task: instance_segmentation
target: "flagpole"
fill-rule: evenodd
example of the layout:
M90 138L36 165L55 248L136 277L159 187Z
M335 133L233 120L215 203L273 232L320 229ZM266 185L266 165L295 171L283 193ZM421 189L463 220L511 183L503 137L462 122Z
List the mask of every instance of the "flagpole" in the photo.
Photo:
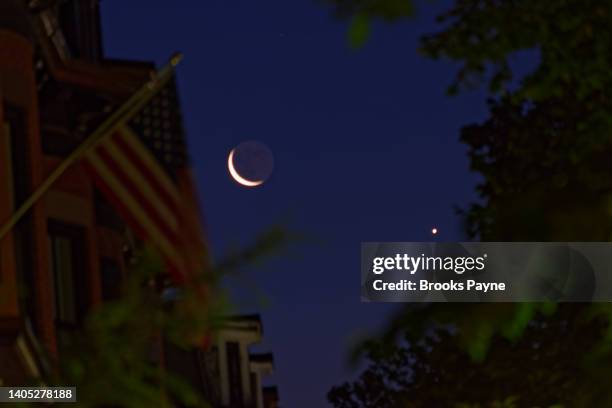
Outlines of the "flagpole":
M27 212L49 189L65 172L74 163L86 152L97 144L106 135L111 133L123 124L124 120L133 115L148 102L149 98L153 96L161 87L169 81L175 68L181 61L183 57L181 53L177 53L172 56L167 64L155 74L153 78L149 81L136 92L111 115L82 143L69 155L53 171L36 189L11 217L0 229L0 241L14 227Z

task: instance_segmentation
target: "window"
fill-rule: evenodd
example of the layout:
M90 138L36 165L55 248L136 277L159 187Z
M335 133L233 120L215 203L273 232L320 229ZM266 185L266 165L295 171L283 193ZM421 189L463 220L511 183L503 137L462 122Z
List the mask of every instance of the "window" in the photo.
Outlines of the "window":
M61 59L66 60L71 57L66 40L59 26L59 23L54 12L49 9L42 11L40 15L45 34L51 39Z
M54 286L55 292L55 316L58 321L77 324L77 315L76 296L74 282L76 272L74 267L73 260L74 255L73 243L68 237L56 236L51 239L53 259Z
M28 152L28 138L26 116L24 110L5 103L2 145L3 158L3 166L0 173L5 175L1 178L5 182L3 193L4 199L9 200L9 208L14 209L19 207L27 198L31 192L30 173L30 162ZM31 255L33 244L33 229L31 216L28 212L13 229L14 248L16 267L16 275L20 293L19 300L21 310L35 322L36 318L35 310L34 261Z
M78 327L82 322L87 310L89 297L88 293L86 264L85 259L85 236L83 228L55 221L49 221L49 236L50 266L54 284L54 316L58 329L70 329Z
M113 207L108 202L102 193L96 187L94 191L95 217L97 225L109 228L117 232L123 232L125 228L125 225Z
M99 29L100 21L98 1L77 1L73 0L60 2L57 6L57 20L64 35L65 41L73 57L79 58L92 61L97 61L101 55L101 34Z
M58 24L64 34L65 40L74 57L80 57L79 30L79 18L78 8L81 2L72 1L61 3L58 7L57 17Z
M31 191L30 174L30 163L27 144L28 138L25 113L22 109L11 106L6 106L4 113L7 138L6 142L10 148L10 152L13 158L10 160L11 170L13 175L12 179L13 207L18 208L28 197Z
M117 299L120 297L122 278L122 274L118 262L113 259L107 258L103 258L100 265L102 293L102 301L108 301Z
M230 399L230 406L235 407L244 407L244 399L242 385L241 360L240 351L240 346L238 342L226 342L229 381Z
M253 406L257 406L258 387L258 374L254 372L250 372L250 380L251 398L252 404Z

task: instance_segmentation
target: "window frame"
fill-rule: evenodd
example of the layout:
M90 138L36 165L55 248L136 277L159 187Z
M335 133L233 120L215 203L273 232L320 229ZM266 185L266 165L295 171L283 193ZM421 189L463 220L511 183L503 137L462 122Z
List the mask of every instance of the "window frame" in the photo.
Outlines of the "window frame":
M76 224L72 224L57 220L50 219L48 222L49 260L49 268L53 285L53 317L57 328L64 329L74 329L80 327L84 320L90 305L91 299L89 285L89 272L87 262L87 247L85 227ZM58 315L58 292L57 258L54 252L53 241L56 237L68 240L71 244L71 261L72 274L71 278L74 309L74 321L65 320Z

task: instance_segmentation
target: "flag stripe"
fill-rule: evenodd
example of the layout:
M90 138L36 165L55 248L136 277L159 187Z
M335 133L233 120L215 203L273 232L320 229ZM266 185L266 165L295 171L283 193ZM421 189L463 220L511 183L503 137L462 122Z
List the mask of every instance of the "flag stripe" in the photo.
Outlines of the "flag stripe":
M129 212L129 216L142 227L150 239L170 262L181 269L181 258L175 247L173 246L155 224L150 221L141 209L142 207L136 201L133 196L117 178L100 158L95 151L88 153L88 159L97 172Z
M176 227L176 219L170 215L170 219L164 218L163 214L160 214L152 204L156 201L156 197L144 195L135 183L131 179L122 166L120 166L112 155L106 150L106 146L101 146L96 153L116 178L122 182L127 191L133 195L135 200L141 207L153 224L157 225L161 232L172 242L178 242L177 228L172 226L172 222Z
M177 229L179 227L177 218L176 205L176 198L171 205L166 204L165 199L163 202L158 199L158 195L154 188L152 188L145 175L144 176L131 160L125 155L124 151L117 146L114 140L110 139L104 146L110 155L122 166L130 179L136 184L143 194L151 199L151 204L155 206L159 213L172 224L173 229Z
M177 230L171 227L155 210L150 204L150 200L155 200L155 197L146 197L141 194L137 187L128 177L123 170L105 150L101 147L96 152L107 168L109 172L113 174L117 181L121 182L127 193L131 195L134 202L139 206L138 211L145 214L150 223L155 225L163 235L164 234L172 243L178 241L178 235Z
M94 167L89 161L85 160L82 162L92 176L95 184L105 195L110 202L115 206L120 215L121 215L129 222L130 226L139 238L148 241L152 241L150 236L140 224L131 217L131 212L127 207L112 189L104 180ZM184 273L182 269L164 255L164 261L165 261L170 273L176 282L182 282L184 279Z
M93 178L95 184L105 195L108 200L117 208L120 215L129 219L131 227L134 231L141 239L150 240L150 237L143 227L132 219L130 212L120 199L106 183L93 165L89 160L84 160L82 163Z
M160 166L144 144L138 140L137 136L124 126L120 134L113 135L113 141L120 147L127 157L140 171L167 206L175 211L179 211L180 205L176 200L180 198L180 194L173 184L166 172Z

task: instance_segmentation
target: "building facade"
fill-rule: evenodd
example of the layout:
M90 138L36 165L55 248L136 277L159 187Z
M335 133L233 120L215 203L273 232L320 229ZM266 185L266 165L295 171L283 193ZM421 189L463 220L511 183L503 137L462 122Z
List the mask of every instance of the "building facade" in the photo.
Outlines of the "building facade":
M222 406L233 407L267 408L266 402L263 395L263 380L273 373L274 367L273 357L271 353L263 354L255 354L250 352L250 347L260 342L263 336L263 326L259 315L244 315L230 317L216 337L212 352L217 355L217 363L218 371L214 377L219 379L220 400Z
M148 81L154 66L148 62L105 59L102 48L99 0L1 0L0 8L0 181L0 224L4 224L53 171L108 115ZM50 369L41 355L48 353L61 358L61 348L65 338L80 327L88 310L102 302L117 298L119 285L126 273L128 260L137 240L136 234L129 228L88 175L79 165L73 165L0 241L0 383L18 385ZM223 407L264 407L264 399L260 378L270 371L271 365L263 361L249 360L247 346L261 337L261 322L248 319L232 320L210 351L197 350L187 353L166 348L168 365L189 377L195 386ZM181 163L186 160L184 137L181 126L165 126L162 118L152 113L142 120L153 152L165 163ZM163 114L181 118L175 84L171 84L170 91L161 102ZM189 172L185 170L175 175L182 192L197 202L194 186Z

